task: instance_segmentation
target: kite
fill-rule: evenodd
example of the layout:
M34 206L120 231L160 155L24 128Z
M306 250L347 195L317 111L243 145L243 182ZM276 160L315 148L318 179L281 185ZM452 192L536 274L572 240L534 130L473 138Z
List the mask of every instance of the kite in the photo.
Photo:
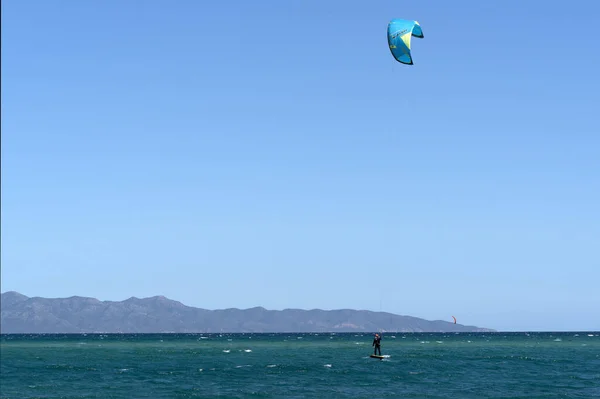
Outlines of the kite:
M422 29L417 21L398 19L393 19L388 23L387 34L388 42L390 50L393 56L398 62L409 65L413 65L413 60L411 54L411 39L413 36L419 38L424 38Z

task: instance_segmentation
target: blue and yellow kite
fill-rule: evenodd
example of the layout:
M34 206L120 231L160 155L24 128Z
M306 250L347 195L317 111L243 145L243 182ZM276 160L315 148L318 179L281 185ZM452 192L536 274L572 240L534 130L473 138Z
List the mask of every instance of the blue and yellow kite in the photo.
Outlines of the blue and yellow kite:
M387 31L388 43L392 54L398 62L409 65L413 65L413 62L411 54L411 37L423 38L424 36L421 27L417 21L398 19L394 19L389 22Z

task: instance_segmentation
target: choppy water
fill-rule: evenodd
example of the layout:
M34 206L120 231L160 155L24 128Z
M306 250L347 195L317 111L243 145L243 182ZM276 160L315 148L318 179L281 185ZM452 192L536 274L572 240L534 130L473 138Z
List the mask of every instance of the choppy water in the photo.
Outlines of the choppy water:
M600 398L600 332L567 333L497 333L417 334L393 333L383 334L382 353L390 356L384 360L370 359L372 334L203 334L99 335L4 335L0 337L0 397L15 399L39 398L271 398Z

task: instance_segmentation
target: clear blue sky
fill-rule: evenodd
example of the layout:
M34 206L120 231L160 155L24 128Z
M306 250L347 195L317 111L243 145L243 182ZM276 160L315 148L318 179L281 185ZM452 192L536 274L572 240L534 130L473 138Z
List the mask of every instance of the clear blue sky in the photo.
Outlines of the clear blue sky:
M3 0L2 6L2 291L15 290L30 296L62 297L79 295L108 300L163 295L190 305L208 308L263 306L267 308L361 308L445 320L506 330L561 330L600 329L600 92L597 14L599 1L464 1L458 2L301 0L165 1L105 1ZM414 67L395 63L387 47L386 27L392 17L419 20L426 38L413 40Z

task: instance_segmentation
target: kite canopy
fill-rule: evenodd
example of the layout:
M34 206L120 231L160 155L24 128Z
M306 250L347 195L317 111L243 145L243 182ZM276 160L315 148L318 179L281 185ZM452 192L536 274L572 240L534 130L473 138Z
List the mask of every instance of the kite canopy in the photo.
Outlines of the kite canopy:
M411 54L411 37L423 38L424 36L421 27L417 21L398 19L392 19L388 25L387 36L391 53L398 62L409 65L413 65L413 62Z

